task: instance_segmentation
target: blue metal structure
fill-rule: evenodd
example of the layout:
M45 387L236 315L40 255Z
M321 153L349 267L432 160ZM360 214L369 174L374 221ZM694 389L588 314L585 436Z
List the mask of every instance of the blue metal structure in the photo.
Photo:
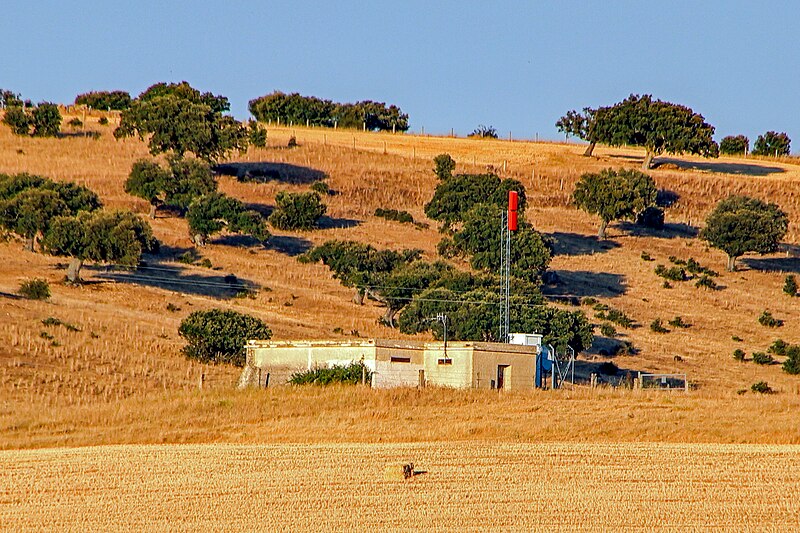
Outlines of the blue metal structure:
M574 384L574 366L575 354L571 347L567 347L570 353L569 357L565 357L563 360L559 359L557 352L552 345L542 345L536 357L535 379L534 386L537 388L544 388L546 374L550 375L552 389L560 388L567 377L568 373L572 372L572 380Z

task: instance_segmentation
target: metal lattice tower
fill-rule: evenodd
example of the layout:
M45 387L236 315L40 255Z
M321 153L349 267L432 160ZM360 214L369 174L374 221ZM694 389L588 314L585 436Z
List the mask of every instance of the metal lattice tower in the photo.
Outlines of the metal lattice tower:
M510 341L510 294L511 232L509 228L508 215L505 211L501 217L500 250L501 264L500 268L501 284L501 291L503 298L500 308L500 328L498 342L507 343Z

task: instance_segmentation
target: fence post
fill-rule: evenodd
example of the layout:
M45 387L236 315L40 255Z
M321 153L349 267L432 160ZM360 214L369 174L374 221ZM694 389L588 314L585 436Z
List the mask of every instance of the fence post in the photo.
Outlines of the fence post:
M419 373L418 380L418 384L419 388L425 388L425 381L424 370L420 368Z
M361 384L364 385L366 384L366 367L362 362L362 367Z

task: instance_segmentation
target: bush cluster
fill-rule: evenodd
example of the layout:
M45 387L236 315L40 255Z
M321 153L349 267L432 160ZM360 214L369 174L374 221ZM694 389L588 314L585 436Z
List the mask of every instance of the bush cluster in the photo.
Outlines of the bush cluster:
M18 290L18 294L28 299L35 300L46 300L50 298L51 294L49 284L46 280L38 278L22 281Z
M764 310L757 320L762 325L766 327L775 328L783 326L783 321L774 317L770 311Z
M269 221L272 226L281 230L311 230L316 228L321 217L326 213L327 209L320 196L317 192L301 193L293 193L282 191L276 195L276 208L269 217Z
M376 208L374 215L385 219L402 223L414 224L414 220L413 216L408 212L404 210L386 209L380 208Z
M790 296L798 296L798 286L795 275L790 274L786 276L783 288L784 293Z
M362 362L355 362L347 365L336 365L329 367L318 367L305 371L293 373L289 379L289 383L293 385L305 385L309 384L320 385L328 385L338 383L355 385L361 383L363 379L366 384L371 384L372 371Z
M132 100L130 94L126 91L114 90L116 91L94 91L78 95L75 99L75 105L85 105L90 108L100 110L109 110L121 111L130 107Z
M248 340L266 340L271 338L272 333L269 327L258 318L231 310L213 309L205 311L195 311L181 322L178 332L188 343L182 350L187 358L194 359L204 363L219 364L224 363L242 367L245 363L244 347Z
M773 364L774 360L773 356L764 352L752 352L752 359L755 364L762 365L766 365Z
M607 320L628 329L632 328L635 322L622 311L603 304L595 304L594 308L596 312L595 317L603 320Z
M7 108L2 122L9 126L14 134L22 136L45 137L55 137L59 135L62 119L61 114L57 105L50 102L42 102L34 107L23 107L17 105Z
M298 93L286 94L278 90L270 94L251 100L248 107L252 115L260 122L280 122L289 124L349 128L390 131L408 131L408 116L398 106L366 100L354 103L339 103L310 96L303 96Z

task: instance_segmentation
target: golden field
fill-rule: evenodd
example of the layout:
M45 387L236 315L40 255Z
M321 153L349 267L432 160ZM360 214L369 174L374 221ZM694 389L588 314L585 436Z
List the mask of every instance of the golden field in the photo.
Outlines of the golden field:
M132 274L109 275L102 266L83 270L88 283L76 288L62 284L61 259L22 251L20 241L12 240L0 244L0 446L25 446L26 427L32 442L92 444L91 437L70 440L82 420L76 413L117 411L146 412L156 402L169 406L201 401L204 393L195 393L202 376L203 390L236 397L232 390L238 371L227 367L203 367L182 358L178 323L193 310L224 306L264 318L278 339L402 336L377 323L381 310L372 302L360 308L322 265L300 265L295 254L331 238L363 240L379 247L421 247L430 260L440 237L435 223L427 230L387 221L371 216L377 206L409 210L418 221L427 222L421 207L431 197L436 181L431 171L433 155L449 151L459 163L458 171L481 171L490 165L501 175L520 179L528 187L528 216L537 228L557 241L552 267L565 282L552 290L559 295L591 296L625 312L639 324L635 329L618 329L640 352L613 359L626 371L686 372L696 388L688 397L717 403L713 410L727 410L732 402L746 402L748 410L772 402L772 399L736 394L758 381L766 381L792 406L799 398L800 380L781 371L779 365L760 366L732 361L734 348L763 352L777 338L800 343L800 310L796 302L780 292L785 272L800 270L796 254L800 234L800 168L794 160L670 158L670 168L651 171L659 186L679 194L678 203L666 212L672 229L663 234L640 233L612 224L609 242L599 244L594 237L597 220L567 205L575 181L581 173L609 166L639 167L642 154L634 149L598 149L596 158L581 158L582 147L573 144L495 141L296 128L270 128L267 149L254 149L230 159L242 163L272 162L289 168L289 180L241 183L230 177L220 177L221 190L263 209L272 206L278 190L306 191L308 171L322 171L337 194L327 198L328 215L321 230L306 233L277 232L267 248L222 236L198 251L214 268L184 265L174 259L191 247L184 220L162 215L151 223L164 246L160 257L148 258L147 268ZM0 172L30 172L82 183L99 192L109 208L130 208L146 214L148 204L125 193L123 184L132 163L148 153L140 140L114 141L111 129L87 121L101 138L30 139L11 136L7 128L0 128ZM789 249L770 258L746 258L736 273L723 273L724 257L684 231L698 226L717 200L732 193L752 194L779 203L790 214ZM721 272L718 283L725 288L715 292L676 282L671 290L652 272L657 263L669 264L668 256L691 257ZM31 277L47 277L53 292L50 302L13 298L20 282ZM254 298L233 298L223 278L231 273L260 287ZM161 412L164 419L145 417L150 428L136 442L160 442L161 427L181 414L168 408ZM755 423L748 416L735 436L726 438L724 429L707 438L712 441L758 441ZM648 323L680 316L693 327L664 334L651 333ZM756 321L763 309L784 320L784 327L769 330ZM80 331L44 326L41 321L52 315ZM779 430L791 427L786 416L777 413L771 420ZM637 397L608 398L625 406L637 405ZM208 427L186 427L187 434L207 434ZM286 141L293 134L302 146L289 151ZM558 394L529 401L561 403ZM597 356L581 357L595 364L605 360ZM639 255L647 251L656 261L646 262ZM48 428L59 433L37 440ZM791 435L770 442L793 442ZM182 437L172 434L170 442L181 442ZM88 431L88 435L121 433Z
M0 524L12 531L58 530L62 531L197 530L341 531L346 530L392 531L441 530L453 531L612 530L794 530L800 513L800 451L797 446L658 444L496 444L483 442L356 445L222 445L122 446L0 452ZM404 482L384 479L385 467L411 461L419 474Z

